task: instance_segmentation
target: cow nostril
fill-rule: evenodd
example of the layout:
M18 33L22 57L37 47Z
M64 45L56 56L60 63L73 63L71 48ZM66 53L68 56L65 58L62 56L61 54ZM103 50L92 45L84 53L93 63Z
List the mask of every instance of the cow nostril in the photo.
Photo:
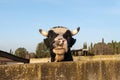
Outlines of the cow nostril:
M53 46L56 47L61 46L61 48L64 44L66 40L62 38L59 38L55 40Z
M59 41L64 39L61 38L58 39Z
M60 39L62 38L58 39L58 40L62 40Z

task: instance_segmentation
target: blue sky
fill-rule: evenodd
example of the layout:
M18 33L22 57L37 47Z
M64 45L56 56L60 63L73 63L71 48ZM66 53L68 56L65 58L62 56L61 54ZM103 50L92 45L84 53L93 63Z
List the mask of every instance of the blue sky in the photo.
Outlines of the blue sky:
M82 48L83 42L87 42L88 46L92 41L93 43L100 42L102 38L104 38L106 43L112 41L110 40L120 41L119 33L120 31L120 0L0 0L0 50L9 51L11 48L14 52L17 48L22 47L26 48L29 52L35 52L37 44L43 41L44 37L40 35L38 30L41 28L41 29L48 30L52 27L57 26L65 26L71 30L72 30L80 26L81 30L76 36L73 37L77 39L77 43L73 46L73 50L74 49Z

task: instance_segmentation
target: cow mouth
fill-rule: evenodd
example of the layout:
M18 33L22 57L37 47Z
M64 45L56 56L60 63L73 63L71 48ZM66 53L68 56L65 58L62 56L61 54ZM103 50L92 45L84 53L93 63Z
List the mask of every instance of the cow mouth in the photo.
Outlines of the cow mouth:
M60 48L54 48L53 51L56 55L55 58L55 62L59 62L63 60L64 58L65 50L66 49L62 48L58 47Z
M55 50L64 50L64 48L55 48Z
M63 48L55 48L54 47L53 52L58 55L63 55L65 53L65 49Z

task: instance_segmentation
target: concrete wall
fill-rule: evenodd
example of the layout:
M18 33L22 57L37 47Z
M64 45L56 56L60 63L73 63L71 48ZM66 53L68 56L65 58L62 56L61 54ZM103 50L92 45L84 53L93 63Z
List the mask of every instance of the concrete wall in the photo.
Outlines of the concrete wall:
M120 60L97 60L95 61L86 61L72 62L68 62L52 63L42 63L30 64L14 65L4 65L0 66L0 80L120 80Z
M42 63L51 62L50 59L51 58L31 58L30 61L30 63Z

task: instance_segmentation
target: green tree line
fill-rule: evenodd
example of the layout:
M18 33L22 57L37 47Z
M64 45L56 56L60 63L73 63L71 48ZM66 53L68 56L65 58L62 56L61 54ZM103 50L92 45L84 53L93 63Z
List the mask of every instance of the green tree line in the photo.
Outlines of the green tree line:
M112 40L111 42L107 43L104 42L104 39L102 39L102 42L97 43L93 44L92 42L89 48L89 52L90 52L96 55L115 55L120 54L120 42L117 42Z
M30 58L37 58L50 57L49 50L42 41L40 44L39 42L36 48L36 52L30 52L30 53L23 47L19 47L21 48L16 49L14 55L24 58L26 58L26 54L27 56L29 53Z
M93 44L92 42L89 47L88 45L87 47L87 43L84 43L83 45L83 49L87 49L88 47L88 53L98 55L111 55L120 54L120 42L117 42L112 40L111 42L107 43L104 42L104 39L101 40L103 41ZM39 42L36 48L36 52L31 52L29 53L25 48L21 47L15 50L15 51L14 55L25 58L27 57L25 56L29 54L31 59L32 58L37 58L50 57L50 53L48 48L47 48L43 42L40 43Z

